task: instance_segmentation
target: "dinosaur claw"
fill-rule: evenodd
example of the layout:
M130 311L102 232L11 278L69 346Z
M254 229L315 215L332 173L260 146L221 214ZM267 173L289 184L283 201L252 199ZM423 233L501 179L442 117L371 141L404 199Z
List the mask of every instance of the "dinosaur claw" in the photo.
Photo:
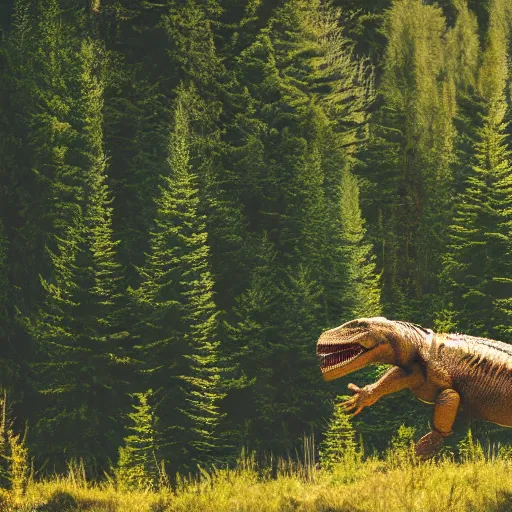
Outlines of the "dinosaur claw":
M342 408L346 411L351 409L355 407L356 403L356 397L353 397L346 401L341 403L340 406Z
M343 410L347 412L354 411L351 415L355 416L361 413L364 408L373 404L376 399L372 397L372 391L368 387L360 388L356 385L351 383L348 386L349 389L354 392L353 396L344 402L340 404Z

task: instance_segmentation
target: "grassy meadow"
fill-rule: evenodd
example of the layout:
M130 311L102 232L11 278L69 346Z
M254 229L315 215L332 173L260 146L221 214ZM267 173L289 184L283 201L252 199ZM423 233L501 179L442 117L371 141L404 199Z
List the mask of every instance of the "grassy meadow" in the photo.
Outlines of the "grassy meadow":
M512 511L512 458L510 450L503 449L485 452L475 444L458 462L448 453L435 461L419 462L408 449L392 449L383 457L348 456L328 471L307 460L301 463L280 461L258 466L251 457L242 457L235 468L203 471L198 478L182 479L172 487L164 484L154 490L125 490L113 477L100 484L88 482L80 465L70 465L67 475L37 482L31 476L24 483L14 480L11 490L3 490L0 495L2 512L44 512L88 511L93 512L328 512L437 512L441 511L460 512Z

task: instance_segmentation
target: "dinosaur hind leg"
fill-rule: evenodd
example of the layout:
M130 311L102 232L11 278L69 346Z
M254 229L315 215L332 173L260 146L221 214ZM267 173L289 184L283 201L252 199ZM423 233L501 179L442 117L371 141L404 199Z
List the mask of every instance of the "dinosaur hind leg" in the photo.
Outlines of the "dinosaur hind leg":
M458 393L452 389L446 389L440 393L435 402L433 425L433 430L421 438L416 445L416 454L421 458L428 458L434 455L438 452L444 442L444 438L450 435L460 402L460 397Z

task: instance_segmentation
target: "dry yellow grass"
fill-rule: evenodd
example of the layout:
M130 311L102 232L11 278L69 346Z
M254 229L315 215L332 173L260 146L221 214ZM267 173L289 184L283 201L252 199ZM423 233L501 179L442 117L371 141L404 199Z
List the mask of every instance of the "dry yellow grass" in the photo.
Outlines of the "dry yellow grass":
M512 512L512 461L509 457L485 459L481 457L460 464L448 459L439 462L419 463L403 458L389 457L385 460L369 459L362 463L351 461L340 465L332 472L298 466L292 467L282 464L277 477L271 478L247 461L234 470L218 470L210 475L204 474L199 480L182 482L174 491L163 489L157 492L120 492L112 481L101 485L88 483L77 471L71 471L67 476L44 482L30 482L23 498L13 496L6 491L0 493L0 510L7 512L61 512L72 511L107 512L370 512Z

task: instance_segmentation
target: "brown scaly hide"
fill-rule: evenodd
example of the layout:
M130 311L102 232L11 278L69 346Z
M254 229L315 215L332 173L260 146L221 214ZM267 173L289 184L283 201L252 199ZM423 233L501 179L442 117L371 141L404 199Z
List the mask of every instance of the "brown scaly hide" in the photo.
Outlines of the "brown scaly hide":
M317 352L321 359L322 374L325 380L332 380L354 372L371 364L381 363L390 364L391 368L376 383L360 388L352 383L348 388L354 392L354 396L342 405L346 410L359 414L364 408L373 404L382 396L407 388L420 400L434 404L433 430L417 443L417 454L427 458L439 449L444 438L450 434L457 413L461 406L472 417L492 422L504 426L512 426L512 346L498 341L458 334L435 333L428 329L404 322L388 320L382 317L357 319L325 332L320 337L317 344Z

